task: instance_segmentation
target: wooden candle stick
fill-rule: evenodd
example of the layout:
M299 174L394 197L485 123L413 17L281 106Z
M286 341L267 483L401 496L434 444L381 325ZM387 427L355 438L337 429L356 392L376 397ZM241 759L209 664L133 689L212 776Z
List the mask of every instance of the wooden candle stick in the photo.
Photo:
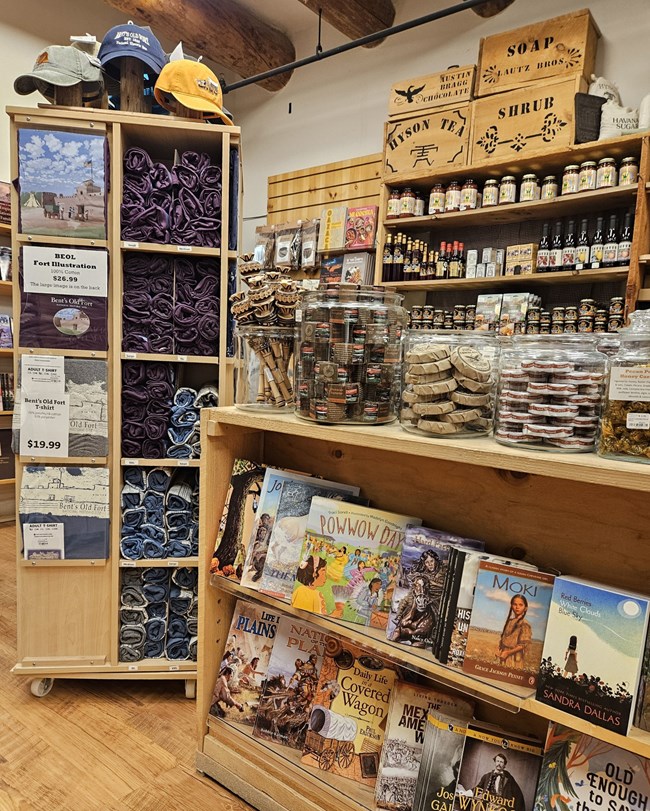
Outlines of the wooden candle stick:
M119 60L120 78L120 110L139 113L147 112L144 94L144 67L142 62L134 57L121 57Z

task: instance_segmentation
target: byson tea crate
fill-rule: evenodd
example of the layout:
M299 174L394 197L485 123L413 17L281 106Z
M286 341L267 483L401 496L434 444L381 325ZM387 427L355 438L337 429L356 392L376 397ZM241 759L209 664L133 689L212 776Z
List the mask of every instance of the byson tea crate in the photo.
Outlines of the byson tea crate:
M479 99L472 103L472 125L470 141L470 163L535 155L553 148L560 148L574 143L574 94L586 90L586 81L580 76L573 76L564 79L540 83L520 89Z
M412 113L418 113L426 110L471 101L476 70L475 64L466 66L450 68L441 72L400 81L396 83L391 87L389 99L389 120L401 118Z
M475 96L481 97L517 88L554 77L561 78L568 75L590 76L594 68L597 44L600 33L589 11L586 9L484 38L481 42Z

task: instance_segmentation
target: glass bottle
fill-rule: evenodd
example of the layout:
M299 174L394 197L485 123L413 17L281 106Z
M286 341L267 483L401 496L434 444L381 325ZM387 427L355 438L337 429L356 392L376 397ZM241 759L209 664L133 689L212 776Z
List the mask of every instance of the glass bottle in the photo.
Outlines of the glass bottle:
M610 217L608 230L603 249L603 258L602 267L611 267L617 265L618 247L617 218L613 213Z
M453 244L452 250L449 257L448 276L450 279L454 279L459 278L459 263L458 248L459 244L458 241L454 241Z
M416 240L413 244L411 263L411 276L414 280L418 280L420 278L422 253L420 245L420 241Z
M387 282L393 281L392 275L393 269L393 254L392 235L388 233L384 244L382 266L382 281Z
M561 194L564 195L577 193L579 189L579 166L576 164L566 165L563 173Z
M410 187L406 187L402 192L400 196L400 218L413 217L415 213L415 195L413 191Z
M488 179L485 183L483 191L482 207L490 207L498 205L498 194L499 196L498 182L494 179Z
M620 266L629 266L632 240L632 227L631 222L632 216L630 212L625 213L624 225L619 240L617 254L617 264Z
M414 214L416 216L424 216L424 199L422 194L420 191L416 191L415 195Z
M477 208L478 192L478 187L475 181L471 178L465 180L461 190L461 196L460 209L461 211L475 209Z
M626 157L621 162L619 176L619 186L633 185L637 183L638 175L638 166L639 162L637 158L631 157Z
M590 255L589 260L590 264L590 268L595 269L600 268L602 264L603 256L604 241L603 224L604 218L600 215L597 219L596 230L593 237L590 248Z
M458 270L459 278L465 278L466 274L466 262L464 252L464 243L459 242L459 247L458 266Z
M436 271L435 278L440 279L444 279L448 278L448 263L446 253L446 242L441 242L436 263Z
M581 222L579 235L575 253L575 269L580 270L586 268L589 263L589 255L588 222L587 218L583 218Z
M575 251L576 247L575 240L575 224L573 220L570 220L564 237L563 250L562 266L565 271L575 270Z
M410 236L407 240L405 253L404 258L403 274L406 281L410 280L411 276L412 268L412 239Z
M597 174L597 166L595 161L585 161L580 165L579 178L579 192L597 189L596 188Z
M436 183L432 188L429 196L428 213L430 215L445 212L445 187L440 183Z
M461 187L458 181L455 180L450 182L445 194L445 212L456 212L460 210L461 198Z
M543 226L542 235L538 247L536 267L537 267L537 272L545 272L549 270L550 251L549 228L549 224L545 223Z
M403 281L404 254L403 237L402 233L397 233L395 237L395 241L393 249L393 281Z
M560 270L562 266L563 255L562 232L562 221L557 221L555 225L555 229L551 245L549 260L549 271L555 271Z
M596 188L610 188L617 185L617 169L615 160L612 158L603 158L598 163Z
M400 193L398 189L392 189L388 201L387 212L386 219L392 219L400 217Z
M501 180L499 187L499 196L498 201L500 205L503 204L512 203L516 202L516 198L517 190L515 176L504 176Z
M544 177L541 190L541 200L555 199L558 195L558 186L557 177L551 175Z
M522 179L519 198L521 202L526 202L538 200L540 199L540 188L537 176L534 174L525 174Z

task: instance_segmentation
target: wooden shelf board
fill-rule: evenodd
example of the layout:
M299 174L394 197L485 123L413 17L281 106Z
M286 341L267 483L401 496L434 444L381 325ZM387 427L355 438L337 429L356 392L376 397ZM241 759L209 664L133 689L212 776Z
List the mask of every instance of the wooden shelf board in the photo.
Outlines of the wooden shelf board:
M551 219L575 213L608 209L633 203L637 192L637 186L624 186L583 192L563 196L550 200L542 200L509 204L464 211L414 217L391 219L385 220L383 224L386 229L396 230L442 226L452 222L457 228L485 225L499 225L546 218Z
M120 559L119 564L119 568L169 568L196 567L200 564L198 557L186 557L183 558L147 559L132 561Z
M14 348L0 348L0 356L13 356L14 352Z
M12 416L14 412L12 411L14 410L4 410L0 411L0 417L5 416Z
M123 241L120 244L122 251L146 252L168 254L191 255L209 257L221 257L221 252L220 248L209 248L198 246L191 246L137 242Z
M8 296L12 295L13 287L13 282L10 280L0 280L0 295L8 295Z
M11 233L11 224L0 222L0 235L10 235Z
M17 233L16 240L21 244L38 244L79 248L108 248L108 243L106 239L96 239L76 237L71 233L65 236L53 236L25 234Z
M215 357L203 356L183 355L148 353L122 352L120 356L122 360L137 360L148 361L171 362L188 363L208 365L219 365L219 358Z
M646 264L650 263L650 254L644 254L639 256L639 260L638 260L640 264Z
M500 469L640 491L650 493L650 466L639 463L603 459L592 453L578 454L567 454L501 445L491 437L447 439L431 439L406 432L396 423L375 426L315 424L292 415L258 415L231 407L209 409L208 433L218 435L230 425L248 430L260 430L298 436L328 442L334 445L348 445Z
M639 291L638 297L637 301L650 301L650 288L644 288Z
M69 466L106 465L108 461L107 456L87 457L49 457L36 455L32 456L19 454L17 457L22 465L56 465Z
M139 666L134 670L129 670L126 662L115 666L110 665L92 666L88 665L70 666L30 666L28 662L22 662L15 665L11 670L13 674L24 676L46 676L56 678L81 678L92 679L100 677L104 679L197 679L196 662L180 661L178 670L169 671L170 665L175 667L172 662L165 660L148 660L147 665L143 664L146 660L132 664Z
M10 478L6 479L0 479L0 485L11 485L15 484L15 478Z
M56 567L60 568L81 567L90 567L99 568L104 567L109 563L108 559L73 559L51 560L42 560L22 559L19 564L24 567Z
M165 467L200 467L200 459L184 459L164 458L160 459L130 458L121 458L121 466Z
M62 355L66 357L102 359L108 359L108 351L92 350L54 349L46 348L18 347L14 349L18 355L28 354L35 355Z
M502 276L486 278L435 279L412 281L388 282L382 282L382 286L391 289L406 291L436 291L484 289L500 288L512 286L519 287L529 285L579 284L605 282L621 282L627 279L629 271L628 266L576 271L562 271L514 276Z

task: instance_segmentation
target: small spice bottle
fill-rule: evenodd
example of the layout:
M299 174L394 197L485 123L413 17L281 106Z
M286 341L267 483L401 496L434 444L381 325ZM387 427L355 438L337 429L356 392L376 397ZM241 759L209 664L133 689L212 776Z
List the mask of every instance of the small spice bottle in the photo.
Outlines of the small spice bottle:
M466 179L462 187L461 192L460 211L477 209L478 195L478 187L476 181L472 179Z
M597 174L597 166L595 161L585 161L580 165L579 178L579 191L596 190Z
M539 200L541 192L537 176L534 174L525 174L522 179L520 190L519 198L521 202Z
M553 175L548 175L543 180L541 190L541 200L555 199L558 195L558 185L557 178Z
M638 175L638 159L633 157L626 157L621 161L618 186L633 185L637 183Z
M517 190L515 176L503 176L499 186L499 196L498 200L499 204L513 203L516 202L516 198Z
M411 217L415 215L415 195L413 191L409 186L403 189L400 195L400 217Z
M386 218L389 219L398 218L400 215L400 193L398 189L392 189L388 201Z
M598 163L596 188L610 188L617 185L617 169L615 159L607 157L602 159Z
M431 215L445 212L445 189L444 185L440 183L436 183L432 188L429 197L428 214Z
M450 212L455 212L460 210L461 198L461 187L459 182L454 180L450 182L445 194L445 211Z
M562 189L561 194L564 195L577 193L579 189L579 166L576 164L566 165L563 173L562 182Z
M490 207L498 205L499 191L498 182L494 179L488 179L485 183L483 193L482 207Z

